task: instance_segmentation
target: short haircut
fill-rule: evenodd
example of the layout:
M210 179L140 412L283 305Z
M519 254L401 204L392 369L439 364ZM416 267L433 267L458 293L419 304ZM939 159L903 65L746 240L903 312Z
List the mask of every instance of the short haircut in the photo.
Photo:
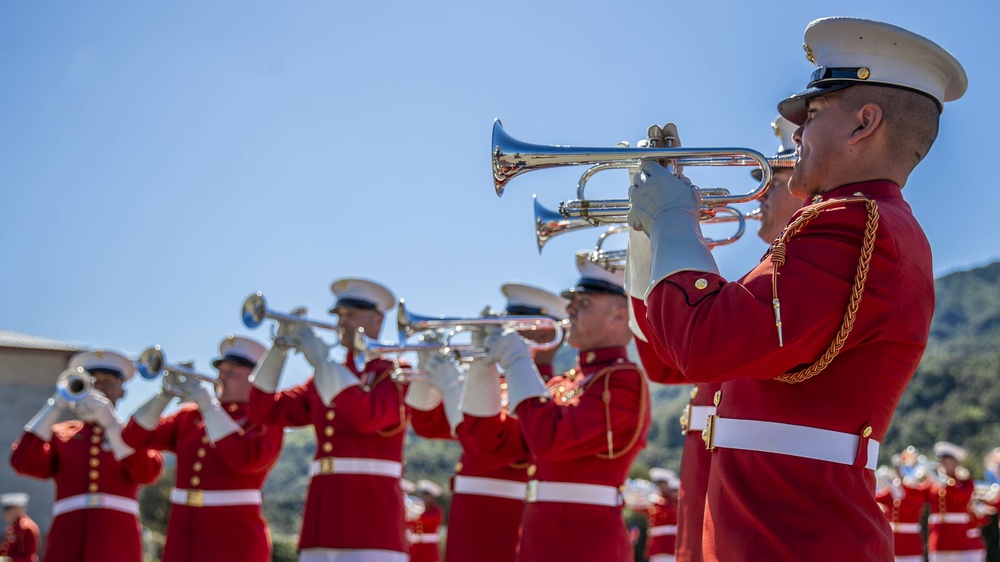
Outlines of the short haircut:
M899 161L907 163L912 169L927 155L937 136L939 127L940 111L938 104L929 96L907 89L895 87L860 84L841 90L841 101L853 109L858 109L868 103L874 103L880 106L883 112L883 121L887 125L889 133L889 156Z

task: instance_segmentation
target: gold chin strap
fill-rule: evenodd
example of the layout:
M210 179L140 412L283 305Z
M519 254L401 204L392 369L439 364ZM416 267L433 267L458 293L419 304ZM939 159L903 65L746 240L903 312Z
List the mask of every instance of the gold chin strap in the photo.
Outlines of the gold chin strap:
M790 384L800 383L817 375L825 369L838 355L853 327L862 297L875 242L879 219L877 203L864 197L842 199L835 199L813 205L805 209L800 216L787 226L769 250L769 256L772 263L772 293L779 347L783 344L780 315L780 304L777 288L777 276L779 268L785 263L786 253L786 242L796 234L823 210L835 206L842 206L852 203L865 203L867 210L867 221L860 255L850 298L841 327L825 353L812 365L797 372L779 375L773 379Z

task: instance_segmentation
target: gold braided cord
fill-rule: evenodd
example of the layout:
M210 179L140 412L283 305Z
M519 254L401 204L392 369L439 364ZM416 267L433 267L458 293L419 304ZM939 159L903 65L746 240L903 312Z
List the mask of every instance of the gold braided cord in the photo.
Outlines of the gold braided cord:
M601 372L598 376L605 376L605 388L602 396L605 406L606 427L609 432L611 430L610 407L610 376L606 376L614 371L628 368L637 372L641 383L640 408L636 429L631 438L624 448L615 453L612 449L612 445L609 438L609 452L607 455L599 453L595 456L599 458L607 460L613 460L621 457L633 448L643 433L642 427L644 418L648 408L648 389L645 375L641 370L632 368L633 366L629 365L627 366L618 366L610 367Z
M400 382L393 381L397 391L400 405L400 424L394 429L385 431L377 429L376 434L381 437L388 437L396 435L405 430L410 422L406 410L404 387ZM390 378L390 374L393 369L391 366L376 376L370 387L372 390L378 384L388 378Z
M777 302L777 270L784 262L784 243L822 210L827 207L855 202L864 202L867 210L867 221L850 299L839 331L824 354L813 365L794 373L788 373L777 376L774 380L790 384L800 383L817 375L827 368L840 352L853 328L856 317L863 295L870 263L874 250L879 218L877 202L864 198L833 200L818 204L810 208L788 226L776 242L774 246L781 246L780 258L771 257L774 264L772 275L773 298Z

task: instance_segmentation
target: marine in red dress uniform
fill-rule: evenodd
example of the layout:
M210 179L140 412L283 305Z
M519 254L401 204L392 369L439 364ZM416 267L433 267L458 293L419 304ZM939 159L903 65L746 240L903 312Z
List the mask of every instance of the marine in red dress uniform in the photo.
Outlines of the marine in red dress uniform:
M680 482L676 474L672 471L660 468L652 468L650 472L650 480L659 487L660 493L651 504L648 509L648 519L646 549L646 554L650 562L674 562L678 527L678 490L680 486Z
M530 462L517 419L509 415L502 384L495 372L495 363L474 362L469 367L469 377L461 377L457 366L439 359L435 361L422 361L422 367L429 372L430 383L417 382L411 383L408 401L414 408L413 425L418 435L434 438L447 438L454 434L461 443L463 450L452 479L452 495L445 559L451 561L512 562L516 559ZM506 283L500 287L507 300L505 316L545 316L558 320L566 319L566 299L543 289L518 283ZM533 358L543 380L552 377L552 362L558 348L554 346L551 350L535 350ZM553 330L526 330L521 333L540 343L552 341ZM433 396L413 401L416 395L430 395L421 389L425 384L434 386L441 404L432 410ZM450 389L453 380L469 379L457 396ZM462 423L472 416L476 423Z
M168 520L163 562L214 562L232 560L265 562L271 560L271 540L268 525L261 511L262 498L261 489L281 450L283 435L281 427L270 427L248 421L249 374L265 350L261 344L249 338L230 336L220 344L221 359L215 360L221 391L217 399L207 382L190 379L181 383L169 372L164 377L169 385L136 411L125 432L126 441L134 446L173 452L177 458L175 487L170 493L171 509ZM175 395L193 403L184 404L176 413L161 418L162 412Z
M442 493L441 487L435 483L427 480L419 480L416 484L416 490L423 502L425 507L422 513L415 519L408 519L406 536L409 544L409 562L437 562L441 559L440 554L438 529L442 522L443 514L437 499Z
M389 377L394 365L389 361L372 360L358 370L350 352L343 366L328 358L329 348L305 326L284 323L279 327L278 338L253 374L250 415L252 421L282 427L314 426L317 438L317 455L308 470L311 476L299 544L301 562L405 562L407 556L401 488L403 442L410 415L404 402L406 386ZM336 313L345 338L351 338L360 327L371 337L378 337L384 313L396 304L391 293L381 285L362 279L344 279L333 282L332 289L338 300L331 312ZM279 392L276 388L288 350L280 341L286 341L303 353L316 372L307 383ZM356 506L365 506L360 517Z
M812 199L783 232L762 264L734 283L722 278L699 232L698 203L691 186L654 163L646 163L631 192L630 225L650 235L652 253L647 315L652 333L669 358L691 381L724 383L716 398L717 414L706 427L707 444L715 450L709 480L703 542L705 560L892 560L892 531L874 500L874 470L878 449L899 398L915 370L926 344L933 307L933 280L929 244L899 191L916 162L930 147L942 102L962 95L967 82L961 66L941 48L923 38L886 24L843 17L816 21L806 29L806 49L819 66L808 91L783 101L778 111L800 127L795 134L801 157L788 184L793 193ZM890 108L907 113L906 126L882 118ZM897 109L903 99L913 109Z
M38 562L38 548L41 541L39 528L26 514L25 509L29 498L27 494L19 493L0 494L0 505L6 525L3 537L0 541L0 562Z
M108 351L79 353L71 359L68 371L92 380L92 388L85 397L65 395L75 402L71 405L58 391L28 424L25 432L12 448L11 465L20 474L55 481L56 497L45 549L45 560L62 562L95 560L138 562L142 560L141 535L137 497L138 486L155 481L162 472L163 460L159 453L144 449L133 450L122 442L122 425L113 406L124 394L122 384L134 375L135 364L123 355ZM83 419L54 423L66 412L71 410ZM77 372L80 367L90 375Z
M974 484L967 470L958 465L968 455L963 448L944 440L935 444L934 451L940 465L938 469L926 483L926 497L931 506L928 518L928 554L930 562L980 562L985 559L985 546L980 536L979 521L971 511Z
M568 343L579 350L579 366L544 383L533 364L528 343L512 330L491 336L487 343L491 357L505 371L510 407L517 417L531 462L518 561L559 560L632 560L632 546L622 518L620 487L624 484L632 461L644 446L650 421L649 397L644 375L628 358L625 347L631 337L628 324L628 305L622 285L623 273L607 271L587 259L580 262L582 276L575 287L562 295L570 299ZM467 416L465 421L477 435L479 418ZM474 382L472 372L467 387Z
M924 551L923 539L921 535L921 517L928 498L926 491L913 477L903 477L891 471L888 481L876 489L876 500L881 506L889 521L893 533L895 562L922 562Z

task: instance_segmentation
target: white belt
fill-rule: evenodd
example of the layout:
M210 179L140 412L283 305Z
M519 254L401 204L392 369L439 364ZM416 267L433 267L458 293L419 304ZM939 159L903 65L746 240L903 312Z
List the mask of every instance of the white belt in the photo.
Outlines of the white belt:
M686 431L691 432L695 431L700 432L704 430L706 425L707 420L710 415L715 415L716 411L716 406L696 406L688 404L687 425Z
M324 457L311 462L309 473L310 477L321 475L346 474L362 474L398 478L402 476L403 469L401 462L378 459Z
M421 534L415 533L408 531L407 536L408 541L413 544L424 543L439 543L439 535L436 533Z
M764 421L735 419L711 416L703 433L707 447L711 450L717 447L744 450L775 453L853 466L856 458L860 437L857 435L810 427ZM880 442L869 440L867 447L867 461L865 468L873 470L877 467Z
M919 523L902 523L892 522L891 525L892 531L897 534L915 534L920 533L921 529Z
M106 509L118 511L139 516L139 505L137 500L104 493L91 493L73 496L56 501L53 506L53 516L81 509Z
M529 503L542 502L554 502L584 504L613 507L622 505L621 493L617 487L602 485L554 482L543 482L532 480L527 483L527 493L524 500Z
M524 501L526 494L526 483L501 479L455 475L453 483L453 493L469 494L511 499Z
M648 536L652 536L677 535L677 525L663 525L661 526L655 526L649 529Z
M928 524L939 524L941 523L950 524L968 523L970 520L970 515L967 513L947 513L931 513L928 517Z
M262 501L261 489L231 490L213 490L179 489L174 488L171 492L170 497L171 503L193 507L209 507L255 505L261 505Z

